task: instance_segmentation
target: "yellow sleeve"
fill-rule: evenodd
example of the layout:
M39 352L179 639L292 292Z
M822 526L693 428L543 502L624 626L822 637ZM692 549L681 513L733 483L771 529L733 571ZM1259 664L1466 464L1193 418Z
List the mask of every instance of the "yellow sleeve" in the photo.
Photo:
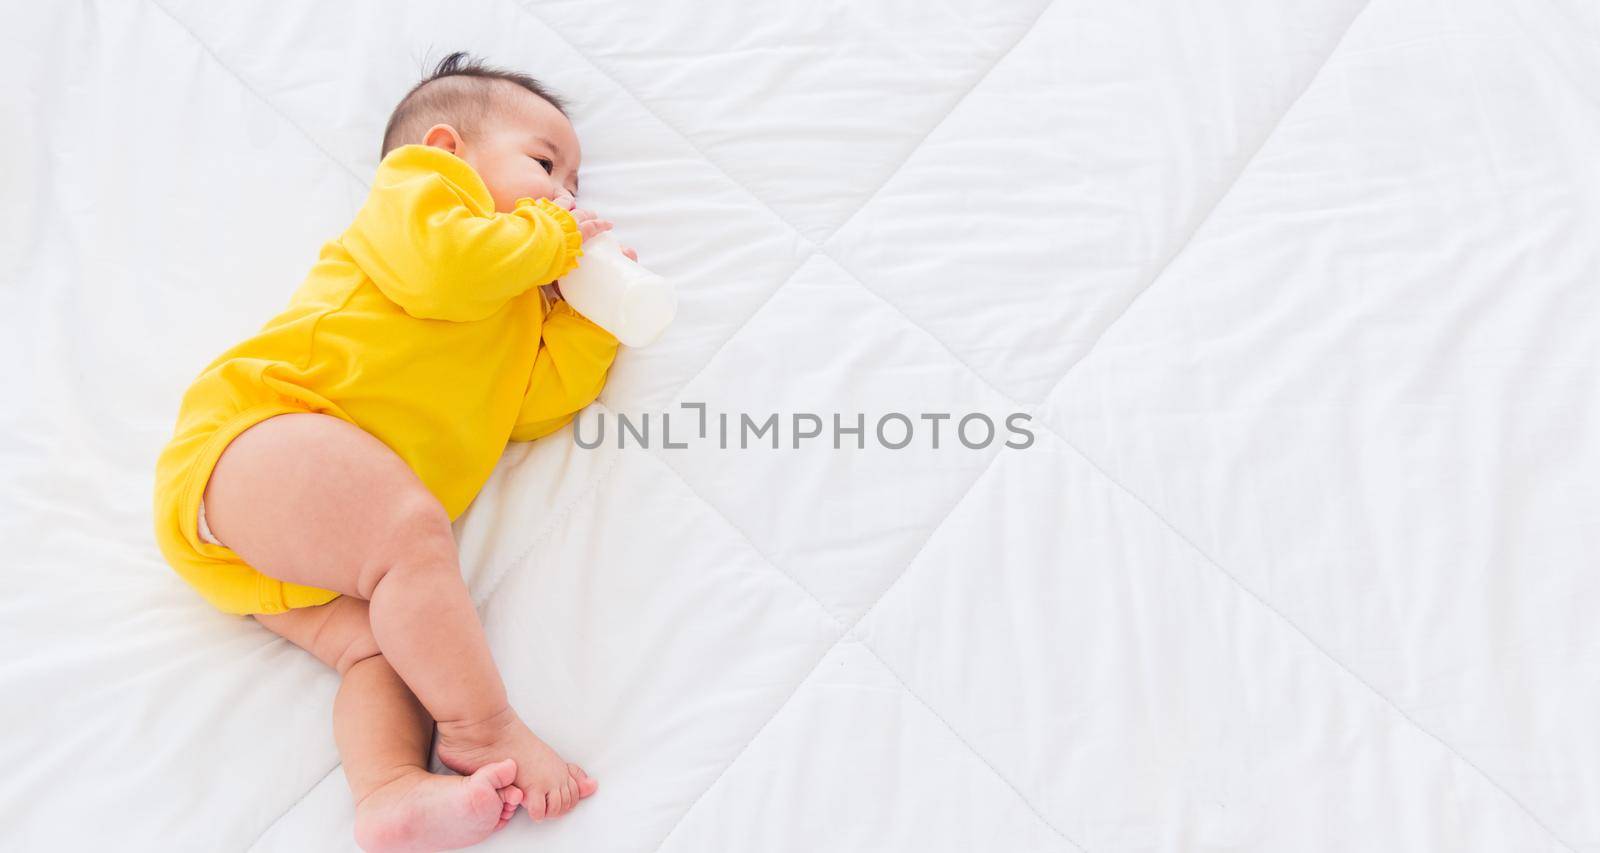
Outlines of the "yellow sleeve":
M575 414L598 397L618 348L617 338L575 311L564 301L557 301L544 319L540 348L537 354L530 384L522 404L516 425L511 435L512 441L529 441L551 434L569 423Z
M513 211L499 214L484 182L465 161L439 148L409 144L390 153L380 166L370 194L341 241L357 264L389 299L416 318L456 321L482 320L501 309L508 300L554 280L574 268L581 252L581 235L572 214L547 200L519 199Z

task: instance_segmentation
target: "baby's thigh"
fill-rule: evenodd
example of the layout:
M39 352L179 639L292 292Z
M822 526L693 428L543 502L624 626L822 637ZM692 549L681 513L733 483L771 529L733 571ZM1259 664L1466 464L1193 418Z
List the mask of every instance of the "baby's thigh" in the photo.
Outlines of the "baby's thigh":
M227 447L213 470L204 494L206 519L214 535L253 568L279 580L366 598L385 570L401 555L428 554L431 559L456 560L448 514L401 458L375 437L346 421L325 414L299 413L272 417L239 434Z

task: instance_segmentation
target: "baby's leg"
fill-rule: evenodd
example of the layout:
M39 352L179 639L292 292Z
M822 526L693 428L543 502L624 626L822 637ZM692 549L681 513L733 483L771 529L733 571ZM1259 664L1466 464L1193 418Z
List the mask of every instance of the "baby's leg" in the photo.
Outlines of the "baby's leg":
M339 672L342 679L333 710L335 739L356 806L355 837L366 851L455 849L475 844L509 821L523 795L513 784L516 766L510 759L484 766L469 777L438 776L426 771L434 722L379 651L369 627L367 602L346 595L322 606L256 617L262 624L305 649Z
M377 438L340 419L318 414L289 414L268 419L235 437L221 457L204 492L208 523L214 534L256 570L280 580L327 589L369 601L370 630L383 656L439 726L441 760L457 772L470 773L501 758L516 760L516 782L534 819L561 814L594 790L594 782L533 735L512 710L462 577L448 514L404 462Z

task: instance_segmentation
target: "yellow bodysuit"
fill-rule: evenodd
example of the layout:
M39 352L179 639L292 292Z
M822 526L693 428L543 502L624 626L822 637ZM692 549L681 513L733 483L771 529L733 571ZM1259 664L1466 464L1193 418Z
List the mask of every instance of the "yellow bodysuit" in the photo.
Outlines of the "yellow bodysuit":
M508 440L531 440L558 430L599 394L617 349L617 340L558 300L550 306L539 288L572 270L581 254L581 237L572 214L547 200L521 199L510 213L497 213L486 185L466 162L436 147L406 146L392 151L380 165L368 198L345 233L327 244L288 307L253 336L223 353L202 372L183 397L174 435L157 462L154 515L159 548L177 572L215 606L230 614L271 613L326 603L339 593L275 580L249 567L230 549L198 538L198 511L208 478L228 442L251 426L277 414L317 411L349 421L378 438L408 464L454 519L465 510L490 475Z

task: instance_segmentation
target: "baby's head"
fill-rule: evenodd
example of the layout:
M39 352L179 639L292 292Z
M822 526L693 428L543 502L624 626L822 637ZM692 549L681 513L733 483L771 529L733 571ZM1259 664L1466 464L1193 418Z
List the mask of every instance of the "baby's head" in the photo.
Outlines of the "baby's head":
M383 142L383 155L405 144L422 144L441 148L463 158L484 180L500 212L513 210L517 198L556 198L577 195L580 152L578 140L560 99L531 76L489 67L459 51L448 56L401 100L389 119Z

